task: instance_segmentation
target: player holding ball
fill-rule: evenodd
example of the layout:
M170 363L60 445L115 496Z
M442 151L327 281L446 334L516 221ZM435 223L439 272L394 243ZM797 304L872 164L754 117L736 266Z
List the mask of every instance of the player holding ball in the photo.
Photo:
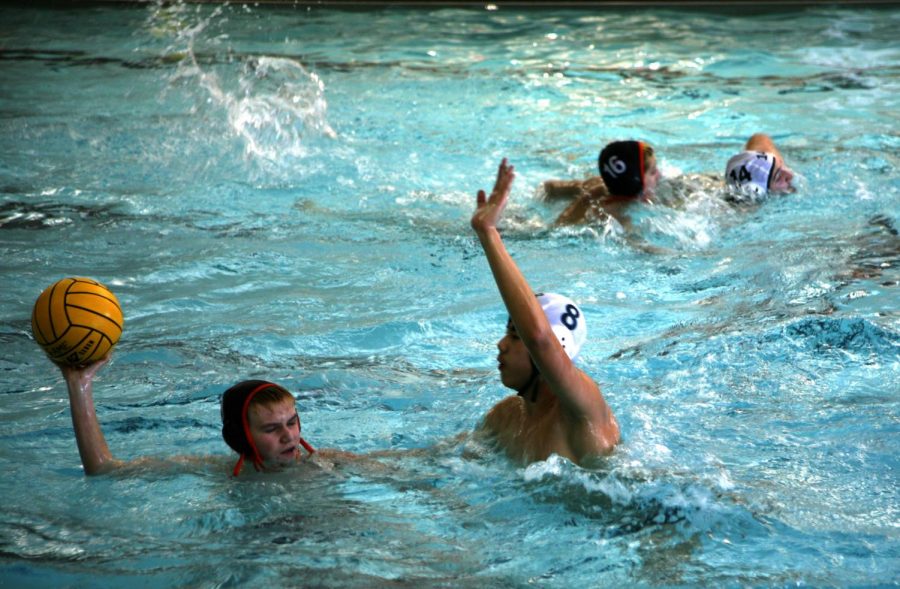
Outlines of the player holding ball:
M126 462L113 458L96 415L92 386L95 375L109 360L111 352L121 336L124 321L120 304L111 291L99 282L86 278L64 278L44 290L35 303L32 314L32 330L35 339L51 360L60 368L67 385L74 431L84 471L89 475L101 474L128 467L155 467L198 463L205 458L188 456L163 459L143 458ZM240 455L232 471L234 477L240 473L245 462L249 462L259 472L276 471L297 463L317 452L300 435L301 424L293 394L272 382L253 380L236 384L224 393L221 400L222 434L227 444ZM345 453L325 451L330 458L345 458Z

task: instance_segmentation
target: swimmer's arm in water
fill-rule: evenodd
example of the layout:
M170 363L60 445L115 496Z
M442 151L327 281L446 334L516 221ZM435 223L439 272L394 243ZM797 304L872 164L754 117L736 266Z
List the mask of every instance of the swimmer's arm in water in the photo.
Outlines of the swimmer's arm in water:
M609 222L611 216L622 228L625 241L632 247L637 250L652 254L675 254L674 250L668 249L653 245L637 234L628 215L621 212L616 216L611 214L604 209L600 201L595 201L591 198L583 195L570 204L557 218L552 225L558 227L569 226L598 221Z
M548 200L571 200L585 194L596 198L601 197L607 194L606 188L601 177L596 176L581 180L548 180L543 183L544 196Z
M372 451L361 454L332 449L321 449L307 459L325 470L345 474L357 474L365 476L387 477L393 482L398 482L410 476L406 459L425 460L443 455L450 449L460 446L469 436L469 432L463 432L455 436L439 441L433 445L419 448L380 450Z
M554 226L564 226L580 224L585 222L593 206L589 197L584 192L578 197L563 210L554 222Z
M548 180L543 183L544 196L546 200L574 199L581 195L584 191L583 182L578 180Z
M596 384L590 377L574 365L557 339L532 289L507 250L497 227L507 203L512 183L515 177L514 169L504 157L499 167L495 185L489 197L481 190L477 191L477 208L470 222L482 245L499 291L518 335L524 343L542 376L565 408L571 422L586 422L599 425L611 435L604 436L610 449L618 440L618 429L611 411Z
M453 436L438 441L430 446L419 448L402 449L380 450L369 452L365 456L371 458L399 458L410 457L431 456L457 446L468 438L470 432L462 432Z
M437 455L445 451L449 448L457 446L468 437L468 432L463 432L457 435L438 442L430 446L419 448L381 450L370 451L362 454L333 449L319 449L308 459L328 469L336 468L343 470L373 474L382 474L396 472L400 472L394 462L408 458L425 458Z

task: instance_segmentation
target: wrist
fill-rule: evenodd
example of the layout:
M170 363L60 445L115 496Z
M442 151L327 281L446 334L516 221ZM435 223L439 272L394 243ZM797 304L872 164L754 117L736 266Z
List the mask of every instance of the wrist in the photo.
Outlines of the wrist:
M69 392L82 395L90 391L92 379L77 369L70 368L63 371L64 379L67 385Z
M476 235L478 236L480 240L485 241L485 240L495 236L499 237L499 231L497 227L493 225L475 228Z

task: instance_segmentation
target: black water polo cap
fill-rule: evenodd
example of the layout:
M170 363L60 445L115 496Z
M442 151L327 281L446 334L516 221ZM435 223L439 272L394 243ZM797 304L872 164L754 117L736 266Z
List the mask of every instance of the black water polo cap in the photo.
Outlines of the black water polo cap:
M252 397L259 391L269 387L282 388L271 382L260 380L247 380L239 383L226 390L221 399L222 435L227 445L240 454L252 454L254 451L249 440L245 429L246 409Z
M639 196L644 188L643 178L644 172L644 147L641 142L632 140L612 142L605 146L599 155L598 162L600 173L607 188L612 195L619 196Z

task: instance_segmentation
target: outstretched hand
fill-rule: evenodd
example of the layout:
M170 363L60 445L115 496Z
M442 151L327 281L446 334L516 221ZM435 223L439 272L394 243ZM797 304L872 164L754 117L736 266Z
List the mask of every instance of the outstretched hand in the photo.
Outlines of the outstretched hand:
M477 194L477 208L471 220L471 225L476 232L480 233L496 226L507 203L511 186L515 176L514 167L508 163L504 157L499 166L497 176L494 187L489 197L485 194L484 190L479 190Z
M66 382L74 382L82 386L91 383L97 371L110 361L111 353L99 360L85 365L70 366L72 365L58 364Z

